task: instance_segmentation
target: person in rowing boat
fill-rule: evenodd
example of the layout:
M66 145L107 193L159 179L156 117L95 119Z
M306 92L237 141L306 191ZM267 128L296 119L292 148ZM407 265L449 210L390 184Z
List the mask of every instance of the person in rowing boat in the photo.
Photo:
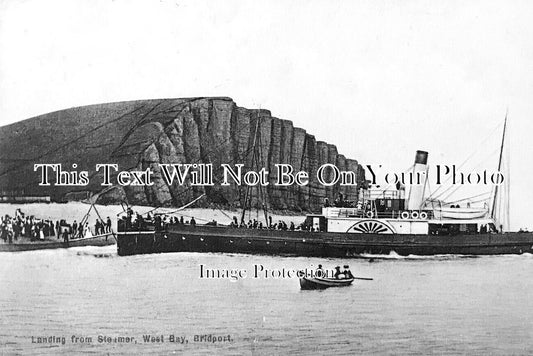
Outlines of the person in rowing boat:
M316 277L320 278L325 277L325 273L324 272L321 264L319 264L318 267L315 272Z
M340 270L340 266L336 266L335 268L335 272L334 277L336 279L341 279L342 272Z
M67 229L63 229L63 239L64 243L67 243L68 245L69 239L69 234Z
M342 273L344 274L344 278L350 279L348 278L354 278L354 277L350 270L349 271L349 267L348 265L344 265L344 271Z

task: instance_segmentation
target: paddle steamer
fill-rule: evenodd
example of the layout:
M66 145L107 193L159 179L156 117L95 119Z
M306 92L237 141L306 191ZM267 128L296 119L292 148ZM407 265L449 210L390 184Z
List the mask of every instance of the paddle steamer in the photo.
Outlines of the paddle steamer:
M352 205L340 203L335 206L325 206L320 214L311 214L307 216L301 230L253 229L224 226L148 223L141 226L131 224L127 218L118 221L117 247L119 255L127 255L183 251L201 252L244 253L328 257L360 257L366 254L387 254L394 252L400 255L427 255L448 254L481 255L533 253L533 233L521 232L504 232L496 214L499 209L508 215L508 206L497 202L503 191L496 186L489 203L482 207L463 206L425 198L425 184L411 186L408 193L400 185L394 189L377 191L371 189L363 190L357 203ZM427 172L428 152L417 151L412 173ZM507 120L505 119L498 171L501 166Z

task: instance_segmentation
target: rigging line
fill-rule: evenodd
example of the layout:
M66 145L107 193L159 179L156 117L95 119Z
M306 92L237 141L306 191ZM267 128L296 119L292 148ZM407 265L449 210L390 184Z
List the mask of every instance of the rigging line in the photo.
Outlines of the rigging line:
M191 103L200 100L205 99L203 96L198 98L194 98L175 105L170 108L157 112L155 115L166 112L170 109L174 110L177 107L181 106L181 108L174 117L174 121L186 108L190 108ZM227 139L223 141L219 144L214 147L209 151L205 153L194 162L190 163L193 164L198 163L204 160L205 156L217 150L231 140L232 136L230 135ZM169 123L156 138L158 139L148 140L144 140L148 143L137 153L139 153L145 150L152 144L156 143L159 138L164 134L167 134L167 130L172 127ZM110 157L116 154L117 149L124 148L124 144L127 136L132 134L128 132L125 136L122 143L111 153ZM164 102L161 101L151 109L142 119L137 122L136 127L145 119L148 114L161 104ZM245 125L240 129L238 129L234 132L238 133L242 130L249 128L249 125ZM137 165L127 170L136 168L141 162L141 157L138 157ZM90 177L92 178L96 173L96 172Z
M136 165L130 167L125 169L125 171L130 171L138 168L139 164L144 163L159 163L155 162L143 161L141 155L138 159ZM216 151L220 147L227 143L231 138L230 137L218 145L208 152L209 153ZM89 180L92 180L98 173L96 170L89 175ZM34 182L30 182L20 188L24 189L30 186L34 186L35 184ZM198 158L198 159L190 164L200 163L202 160L202 158ZM93 194L100 194L108 188L106 187L101 190ZM251 149L250 148L241 155L248 155ZM179 194L181 195L195 187L190 187L185 191ZM152 143L146 145L143 150L144 150ZM230 161L230 162L234 162L237 158ZM221 166L216 169L221 169ZM139 153L141 152L136 152Z
M254 160L252 166L254 169L257 165L258 168L261 163L260 164L261 141L261 124L259 124L257 139L257 141L255 145L255 149L253 153ZM254 188L256 188L257 200L262 200L262 190L260 186L255 186L257 187L250 187L250 192L251 190L249 205L249 218L251 217L252 211L252 205L254 192ZM257 205L256 207L256 215L258 215ZM259 122L262 118L258 118Z
M224 145L228 143L232 138L231 136L225 140L211 149L211 150L204 154L204 156L214 152ZM136 165L130 168L126 169L126 172L137 168L142 161L140 156ZM250 147L249 149L241 154L237 154L241 156L229 162L233 162L237 159L242 159L242 155L247 155L251 149ZM244 125L241 129L238 129L234 132L238 133L243 130L249 129L249 123L248 125ZM194 164L199 163L203 161L203 157L201 157L189 164ZM145 150L150 145L156 141L154 140L150 141L141 151ZM195 187L190 187L185 191L181 192L180 195L185 193L194 188ZM90 178L94 177L97 173L96 171L88 177ZM147 142L150 140L144 140ZM222 169L219 166L218 169ZM153 163L158 163L156 162L150 162ZM144 161L145 163L148 161ZM97 194L101 192L97 192Z
M497 124L483 140L478 146L478 149L477 149L470 155L465 159L457 169L461 168L482 148L484 143L493 135L502 124L501 122ZM444 185L446 183L451 179L451 177L447 177L449 178L445 181L443 183L439 188L437 188L433 194L436 194Z
M155 144L161 138L163 134L167 135L167 130L172 127L170 124L167 124L159 135L155 138L151 140L145 140L139 143L145 143L147 144L135 153L139 153L138 154L145 151L150 145ZM136 125L136 126L129 131L124 137L121 144L119 144L109 157L110 158L113 156L123 156L124 154L118 155L116 154L119 147L122 151L123 148L131 146L131 144L124 146L128 136L131 135L131 131L138 127L140 122L144 120L143 117ZM177 117L193 102L199 99L192 99L175 105L171 108L174 108L181 105L182 107L180 111L175 115L172 121L176 120ZM141 163L141 157L139 156L137 164ZM161 102L153 107L152 111L160 104L163 102ZM156 113L155 116L165 111L164 110ZM203 160L201 156L198 160L199 161ZM146 117L149 113L144 116ZM213 150L217 148L216 146ZM157 150L157 144L156 147Z
M428 188L429 196L431 195L431 187L430 180L426 178L426 183ZM430 200L426 199L425 199L423 205L427 205L425 204Z
M449 176L448 179L447 178L445 182L444 181L438 190L443 189L441 188L447 187L436 196L432 196L431 198L434 199L438 199L454 188L453 184L448 186L444 183L446 183L450 181L453 177L454 176ZM456 192L461 186L458 186L454 191L446 196L443 200L447 199L450 195ZM479 168L483 163L484 162L482 162L475 166L473 170L475 170ZM497 151L497 149L494 149L488 156L492 156L493 153ZM456 169L460 169L462 167L460 167ZM435 194L437 191L433 193Z
M242 126L242 127L238 129L230 130L230 135L229 135L227 139L223 140L220 144L216 146L212 149L206 153L203 153L197 162L197 163L202 160L205 160L206 158L209 154L214 152L234 138L235 135L245 130L249 130L251 126L251 122L247 122L249 123ZM234 131L232 135L231 131Z
M265 223L268 224L268 216L266 207L265 202L268 198L266 188L259 184L258 189L258 195L264 215L265 219ZM259 132L258 143L258 147L259 149L257 153L257 161L258 165L264 165L265 161L263 155L263 144L261 132L261 128ZM259 210L256 206L256 215L258 221L259 219Z
M506 155L507 157L507 177L508 175L507 184L503 186L506 188L506 202L507 206L506 210L507 214L507 229L511 229L510 210L511 205L510 202L511 197L510 190L511 190L510 179L510 149L507 149Z
M252 154L252 168L254 165L256 154L256 146L257 136L260 125L260 120L259 113L257 113L256 120L256 126L252 146L254 150ZM250 186L247 186L245 193L245 197L243 205L243 210L241 216L241 223L245 222L246 207L248 203L248 198L250 194ZM251 201L251 196L250 199Z
M258 196L260 197L262 207L265 218L265 223L268 224L268 217L267 208L265 204L265 202L268 198L268 191L267 193L266 188L259 184L258 188L259 192ZM262 165L264 166L265 161L263 155L263 143L261 133L261 127L259 131L258 144L259 149L258 154L258 165ZM258 216L258 212L257 210L257 214Z
M198 187L190 185L180 192L177 192L179 193L173 195L173 198L176 199L181 196L185 194L190 192L191 191ZM149 211L152 211L160 208L164 206L160 205L151 210ZM216 175L214 178L217 179ZM218 168L221 169L221 167ZM205 195L205 194L206 193L202 194ZM170 186L169 187L170 189Z
M117 147L113 150L109 156L110 157L111 157L117 152L133 133L136 129L143 125L149 114L153 112L157 107L163 103L163 101L160 101L151 108L143 115L142 115L140 119L135 122L122 138Z
M219 208L216 209L218 210L229 219L232 220L233 220L232 218L221 209Z
M129 168L126 168L125 171L129 171L137 168L141 162L142 160L139 158L136 165ZM88 176L89 181L93 179L98 173L98 171L91 172ZM35 184L35 182L30 182L20 187L23 189L24 189L30 186L34 186ZM92 195L97 194L103 193L101 192L105 190L109 187L106 187ZM149 146L148 144L144 149ZM154 163L156 162L152 162L150 163Z
M501 215L503 209L505 209L500 206L504 203L510 208L510 163L509 151L508 147L505 151L505 160L502 159L502 165L501 169L502 173L505 173L503 185L503 188L506 193L506 200L501 193L497 198L495 192L498 185L493 185L491 192L491 201L489 206L492 206L495 201L498 200L498 213L493 216L494 220L496 217ZM508 207L506 214L507 216L509 213L509 209ZM509 130L509 128L506 129Z
M429 189L429 179L427 178L429 171L429 166L426 166L426 172L425 170L426 176L426 178L425 183L423 188L422 197L423 202L419 205L418 209L422 209L423 204L424 206L425 200L423 198L425 194L426 187L428 187L428 191Z
M453 184L451 185L446 185L453 177L454 176L449 176L433 194L434 195L429 198L435 199L439 199L440 198L451 190L454 186ZM448 194L445 198L442 199L446 200L449 196L457 191L457 189L455 189L452 193ZM474 170L480 167L482 163L473 168L475 169ZM436 196L433 196L439 191L441 192ZM462 165L456 169L461 169ZM492 152L491 153L491 154L495 152L496 150Z
M209 99L208 97L195 97L197 98L193 98L185 99L184 101L174 104L167 108L165 108L155 113L155 115L176 113L176 116L180 114L185 110L185 108L189 107L190 109L190 105L195 102L200 100ZM175 99L170 99L173 100L177 100Z
M223 141L208 152L203 154L195 163L201 162L206 157L204 156L208 155L224 145L234 137L231 135L227 139ZM143 109L146 106L144 105L136 109L100 126L88 132L87 134L100 128L101 127L113 122L117 121L128 115L132 114L139 110ZM174 108L180 105L183 106L179 112L178 115L193 102L203 98L197 98L178 104L172 107ZM135 127L139 126L149 113L156 109L164 101L160 101L160 102L150 109L150 111L141 118L137 123ZM119 148L124 148L120 146L128 139L125 137L115 150L110 154L109 158L113 156ZM246 125L243 125L243 127L234 131L234 133L238 133L249 128L250 124ZM142 161L140 156L138 160L136 166L127 169L128 171L133 169L137 167ZM158 140L152 140L141 150L146 150L146 148ZM158 137L158 138L165 133L166 135L166 131L171 125L167 125L163 131ZM190 187L185 191L181 192L179 195L185 194L185 193L194 188L195 187ZM98 173L94 171L94 173L90 175L90 179ZM127 136L131 135L130 131L125 135ZM246 155L249 153L249 150L243 154ZM34 185L29 183L29 184L23 187L24 188L30 185ZM101 193L100 191L95 194ZM78 139L82 137L81 135Z
M462 185L457 185L457 187L455 187L456 186L452 184L443 192L436 198L438 198L443 195L452 188L455 188L452 192L445 196L443 199L444 200L448 199L449 197L463 187ZM483 166L484 162L481 162L479 163L471 170L475 171L478 169L482 166ZM491 155L498 150L496 149L491 152Z
M463 187L460 185L458 185L455 189L448 194L448 195L441 199L435 199L438 200L442 200L444 202L454 194L460 189ZM453 185L450 187L454 187Z
M110 121L106 121L106 122L95 127L91 129L79 136L68 142L64 144L49 150L37 156L30 159L34 161L42 158L50 154L60 150L78 141L93 132L112 123L116 122L144 108L144 106L140 106L142 107L137 108L118 117ZM19 169L25 166L24 164L20 164L20 165L10 168L5 171L0 173L0 177L8 173Z
M445 194L455 187L456 189L442 199L442 200L446 200L447 199L459 189L461 188L461 185L458 185L456 188L453 184L449 186L437 196L435 197L431 197L434 199L438 199ZM485 163L481 162L472 169L474 170L478 169L478 168ZM497 149L493 151L492 150L491 155L496 151L497 151ZM452 178L450 176L448 180ZM443 187L444 185L440 186Z
M457 200L450 202L446 202L449 204L453 204L468 200L479 197L487 195L490 195L491 192L486 192L472 196ZM487 200L485 199L484 199L482 200Z
M498 166L498 171L502 170L501 169L502 160L504 147L506 130L507 125L508 109L505 116L503 131L501 143L501 147L500 152ZM493 205L491 214L493 218L495 218L494 213L495 203L493 203ZM496 185L494 193L496 198L498 192L498 185Z
M403 172L402 171L402 175L406 174L407 173L413 169L414 168L414 164L413 163L410 167ZM384 195L384 191L388 190L388 188L396 184L397 183L391 183L387 185L383 191L383 197Z
M200 199L205 196L205 193L196 198L192 201L174 210L169 212L165 212L165 214L172 214L174 213L185 209L196 202ZM159 208L155 208L145 213L146 214L155 210Z
M480 199L472 201L470 202L473 204L475 204L481 202L487 202L488 199L486 198L484 199Z
M94 195L97 195L97 200L105 193L109 190L115 188L122 188L123 191L125 187L119 186L113 186L111 187L106 187L104 188L100 191L95 193ZM178 194L174 195L174 199L185 194L188 193L195 188L197 188L193 186L188 186L185 190L178 193ZM242 153L240 156L247 156L249 153L253 148L253 146L247 149L247 151ZM239 159L242 159L242 157L236 157L227 163L231 163ZM149 211L150 212L163 206L161 205L160 205ZM126 170L128 170L128 171L133 169L137 167L138 165L137 163L137 165ZM220 171L223 168L219 166L216 172ZM92 177L98 172L94 172L91 176ZM219 177L215 176L215 180ZM126 192L124 192L126 196L127 198L127 196ZM128 204L129 206L129 202L125 202Z
M198 187L189 185L183 190L172 196L175 199L187 193L188 193ZM160 208L164 206L161 205L159 205L147 212L151 212L152 211ZM227 163L231 163L240 158L236 158L232 160ZM250 152L253 147L250 147L245 154ZM221 170L222 168L223 167L218 167L218 170ZM218 179L217 175L213 178Z
M483 140L479 145L477 150L474 150L460 165L457 169L460 169L480 150L483 145L494 133L501 125L501 123L498 123ZM435 195L452 177L448 177L443 183L434 193Z
M120 143L111 154L110 157L114 155L118 149L122 149L124 144L129 136L132 134L135 129L143 124L146 117L149 114L166 101L163 99L153 106L151 110L145 115L126 133ZM154 116L167 113L167 111L174 111L174 109L181 106L180 110L173 116L173 122L186 108L190 108L190 104L198 100L204 99L206 98L192 98L194 99L189 99L182 102L174 105L166 109L161 110L154 113ZM167 124L164 128L163 132L156 138L160 138L163 133L171 124ZM152 143L156 141L157 140L152 140ZM160 121L155 120L156 123Z

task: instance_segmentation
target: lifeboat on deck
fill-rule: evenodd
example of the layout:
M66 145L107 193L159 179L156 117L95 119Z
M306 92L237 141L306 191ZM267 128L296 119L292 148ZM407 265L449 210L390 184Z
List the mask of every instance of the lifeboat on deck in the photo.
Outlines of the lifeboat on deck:
M458 219L465 220L485 218L488 213L486 208L459 208L443 207L439 207L434 209L433 213L435 219Z

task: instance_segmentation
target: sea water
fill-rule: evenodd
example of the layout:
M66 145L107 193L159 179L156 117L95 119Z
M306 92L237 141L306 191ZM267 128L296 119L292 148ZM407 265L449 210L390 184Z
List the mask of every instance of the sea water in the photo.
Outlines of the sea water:
M533 255L470 257L465 256L401 257L394 255L352 260L224 254L175 253L118 257L115 245L14 253L0 253L0 354L111 354L209 354L262 355L286 354L299 355L322 354L462 354L475 355L498 354L533 354ZM317 267L332 268L347 263L355 276L372 277L372 281L358 280L350 287L313 291L301 291L297 277L279 276L281 269L286 271ZM239 278L200 278L200 265L213 270L243 269L247 273Z

